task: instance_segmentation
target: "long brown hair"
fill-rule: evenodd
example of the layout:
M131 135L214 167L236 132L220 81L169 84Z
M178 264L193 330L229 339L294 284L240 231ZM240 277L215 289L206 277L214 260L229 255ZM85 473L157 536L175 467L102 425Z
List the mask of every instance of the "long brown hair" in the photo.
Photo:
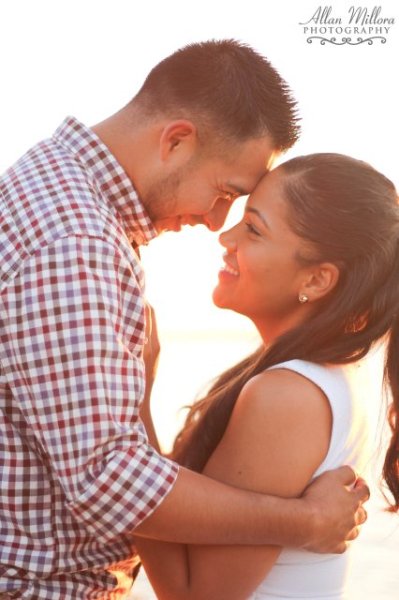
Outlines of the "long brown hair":
M329 261L336 264L340 271L339 281L333 292L320 302L317 310L307 321L281 335L267 350L263 347L221 375L205 396L194 404L189 411L184 427L175 440L172 456L179 463L200 472L222 437L239 394L247 381L270 366L290 359L301 359L318 363L342 364L354 362L365 356L376 341L386 336L388 340L386 357L385 380L393 394L389 419L392 435L383 470L383 476L394 497L393 509L399 509L399 243L399 211L397 194L393 183L366 163L343 155L323 153L294 158L279 167L283 173L283 192L287 204L290 226L295 233L308 242L312 252L305 260L317 262Z

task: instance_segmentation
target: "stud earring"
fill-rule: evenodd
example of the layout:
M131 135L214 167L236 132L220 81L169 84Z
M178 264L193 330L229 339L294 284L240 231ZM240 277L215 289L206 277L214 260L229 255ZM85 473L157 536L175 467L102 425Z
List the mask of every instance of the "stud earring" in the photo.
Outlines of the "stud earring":
M300 293L298 297L299 302L302 304L307 303L309 300L308 296L306 294L302 293Z

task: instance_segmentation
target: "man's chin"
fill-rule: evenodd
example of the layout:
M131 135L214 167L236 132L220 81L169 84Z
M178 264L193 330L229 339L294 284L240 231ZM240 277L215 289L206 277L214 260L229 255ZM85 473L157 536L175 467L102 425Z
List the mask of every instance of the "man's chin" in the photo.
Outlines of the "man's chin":
M180 217L174 217L170 218L160 219L154 222L154 225L158 233L159 234L172 231L177 232L181 231L183 224Z

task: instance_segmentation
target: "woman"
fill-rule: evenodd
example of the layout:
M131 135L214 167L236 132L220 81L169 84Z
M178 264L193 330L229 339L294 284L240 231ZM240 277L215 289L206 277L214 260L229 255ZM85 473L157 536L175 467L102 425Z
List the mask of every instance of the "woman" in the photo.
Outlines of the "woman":
M253 320L264 343L258 351L221 376L206 396L191 408L184 428L175 441L172 457L183 465L239 487L287 497L300 496L313 476L346 462L361 470L364 462L365 417L348 375L348 365L364 357L375 342L387 336L386 378L394 395L391 410L392 439L384 467L384 476L394 498L394 510L399 506L399 376L397 367L399 360L399 202L393 184L366 163L337 154L317 154L290 160L265 176L248 200L243 220L219 238L226 251L213 298L217 306L237 311ZM228 600L293 598L344 599L348 554L323 556L275 547L187 547L137 539L138 550L157 596L162 600Z

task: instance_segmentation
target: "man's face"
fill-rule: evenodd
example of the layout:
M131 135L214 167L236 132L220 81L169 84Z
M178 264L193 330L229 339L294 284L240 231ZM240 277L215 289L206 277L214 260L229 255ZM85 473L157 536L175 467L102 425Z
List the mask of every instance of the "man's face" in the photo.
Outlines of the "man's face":
M185 165L152 183L143 195L142 200L150 217L159 233L163 231L179 231L183 225L203 224L213 231L220 229L224 223L232 202L239 196L248 195L269 168L275 155L272 142L269 136L247 141L240 144L234 152L230 152L225 156L209 156L204 153L198 158L194 157Z

